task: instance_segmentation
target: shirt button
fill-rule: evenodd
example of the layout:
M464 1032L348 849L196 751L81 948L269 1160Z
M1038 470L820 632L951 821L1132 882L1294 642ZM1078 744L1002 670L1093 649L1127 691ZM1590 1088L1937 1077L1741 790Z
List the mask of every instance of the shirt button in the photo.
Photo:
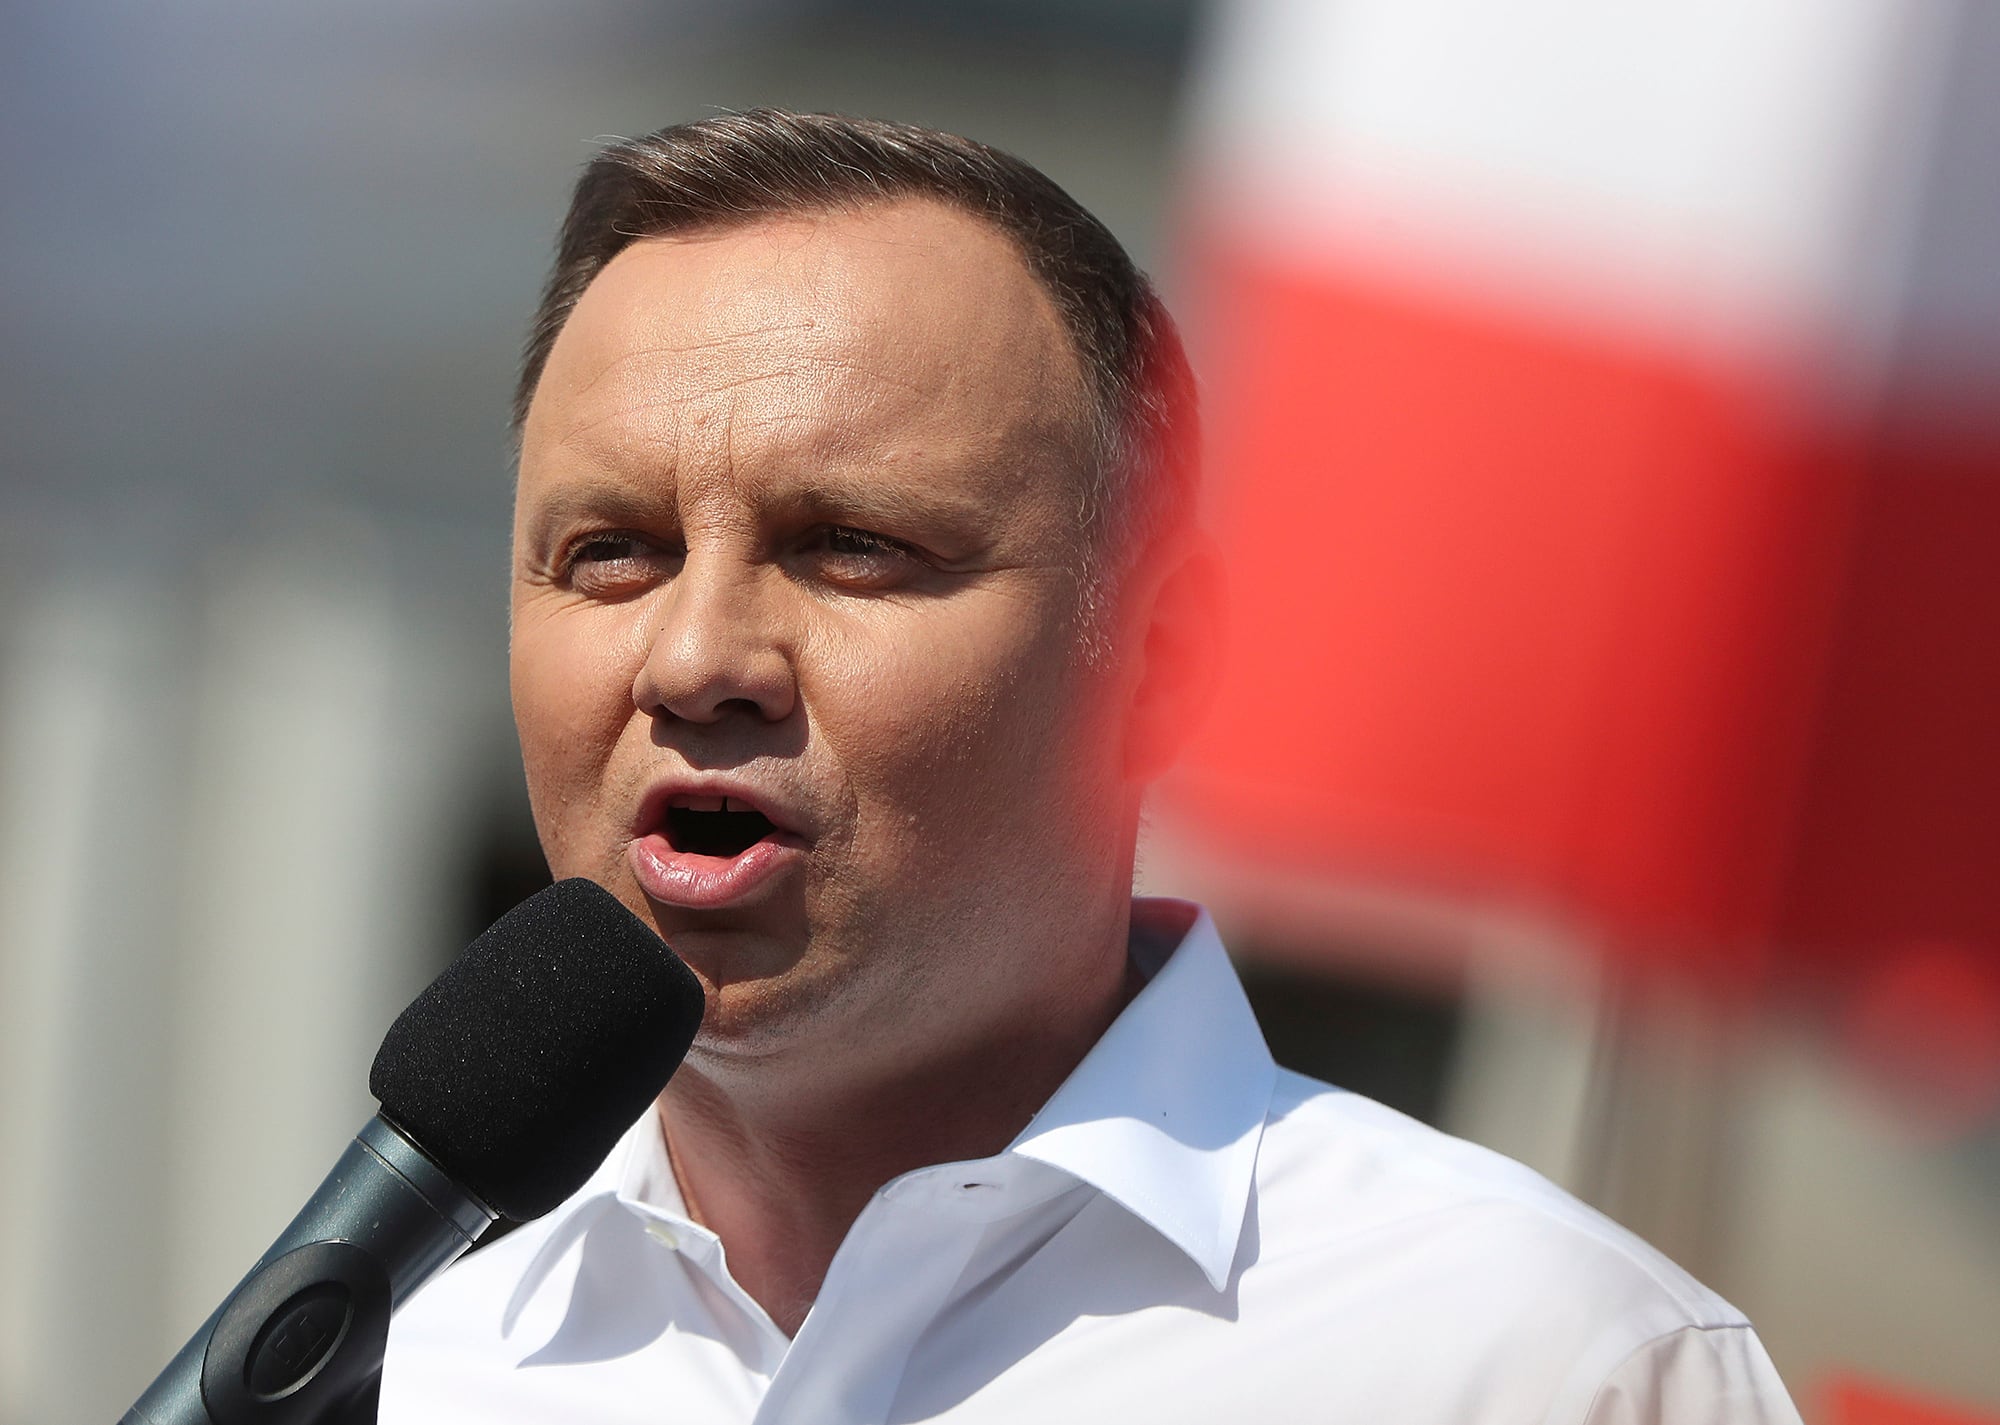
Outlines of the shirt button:
M646 1232L669 1249L677 1250L680 1245L679 1234L667 1223L654 1219L648 1219L645 1223Z

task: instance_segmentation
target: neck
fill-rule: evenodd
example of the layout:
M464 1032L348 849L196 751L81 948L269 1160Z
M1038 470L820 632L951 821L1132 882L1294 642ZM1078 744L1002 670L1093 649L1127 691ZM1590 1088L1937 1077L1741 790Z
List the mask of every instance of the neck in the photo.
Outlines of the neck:
M904 1173L933 1164L987 1158L1004 1150L1086 1054L1138 987L1125 953L1126 919L1119 916L1117 938L1092 960L1101 969L1053 1005L892 1066L877 1065L842 1074L832 1053L803 1052L738 1068L689 1060L660 1099L660 1113L673 1167L689 1214L723 1239L732 1275L788 1336L796 1333L842 1240L878 1188Z

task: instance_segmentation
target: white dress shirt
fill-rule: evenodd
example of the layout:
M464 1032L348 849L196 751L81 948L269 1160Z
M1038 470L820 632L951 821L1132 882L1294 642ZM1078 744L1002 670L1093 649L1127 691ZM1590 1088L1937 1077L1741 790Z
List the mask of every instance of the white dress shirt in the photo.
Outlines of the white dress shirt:
M1274 1065L1211 922L1201 914L1112 1027L1010 1147L991 1159L921 1168L884 1185L850 1228L796 1337L789 1340L731 1277L719 1238L686 1216L654 1114L631 1129L592 1179L561 1208L443 1273L394 1320L383 1378L383 1425L453 1422L657 1422L661 1425L871 1425L923 1421L1017 1425L1338 1421L1385 1425L1797 1423L1798 1416L1746 1319L1651 1248L1518 1164ZM1193 908L1141 901L1143 916L1189 918Z

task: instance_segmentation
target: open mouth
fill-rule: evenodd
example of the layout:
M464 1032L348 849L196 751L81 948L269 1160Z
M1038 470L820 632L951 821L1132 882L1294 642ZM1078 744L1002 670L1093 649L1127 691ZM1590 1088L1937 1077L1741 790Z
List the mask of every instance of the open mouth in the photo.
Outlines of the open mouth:
M729 859L738 856L776 829L767 816L731 798L676 797L667 809L663 831L672 848L680 853Z
M759 904L773 886L798 873L809 838L793 826L774 819L747 796L731 796L719 791L658 787L642 801L626 857L640 889L652 902L698 912Z

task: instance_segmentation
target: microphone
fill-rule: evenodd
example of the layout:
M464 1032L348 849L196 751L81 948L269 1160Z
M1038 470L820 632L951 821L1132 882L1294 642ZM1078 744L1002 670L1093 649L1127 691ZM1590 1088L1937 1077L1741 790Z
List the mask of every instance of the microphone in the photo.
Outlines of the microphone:
M278 1425L372 1421L390 1315L414 1290L456 1259L497 1216L521 1222L543 1215L576 1191L661 1090L690 1048L703 1012L700 982L653 931L599 886L572 878L533 895L483 933L395 1019L372 1065L369 1088L382 1104L284 1233L125 1415L120 1425Z

